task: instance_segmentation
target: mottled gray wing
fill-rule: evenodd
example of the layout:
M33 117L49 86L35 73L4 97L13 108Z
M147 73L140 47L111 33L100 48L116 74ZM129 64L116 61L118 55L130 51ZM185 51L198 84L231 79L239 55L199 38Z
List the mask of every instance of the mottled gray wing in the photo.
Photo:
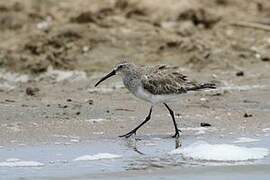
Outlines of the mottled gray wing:
M170 68L166 66L160 66L152 69L149 73L145 73L142 79L142 84L144 88L145 89L151 93L156 95L167 94L178 94L185 93L191 88L197 87L196 86L196 84L187 80L187 77L179 72L174 68Z

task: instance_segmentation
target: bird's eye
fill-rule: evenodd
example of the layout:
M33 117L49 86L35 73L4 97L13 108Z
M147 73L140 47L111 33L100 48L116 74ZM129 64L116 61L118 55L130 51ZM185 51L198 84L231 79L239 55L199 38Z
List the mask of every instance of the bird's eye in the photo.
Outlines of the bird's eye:
M123 65L119 65L118 67L119 69L123 68Z

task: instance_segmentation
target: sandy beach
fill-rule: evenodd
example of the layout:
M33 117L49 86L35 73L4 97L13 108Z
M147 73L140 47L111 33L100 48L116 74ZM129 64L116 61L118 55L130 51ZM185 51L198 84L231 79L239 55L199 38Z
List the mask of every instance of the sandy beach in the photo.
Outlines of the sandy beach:
M33 144L54 143L59 138L58 135L80 137L80 140L96 138L118 138L118 136L127 132L133 128L142 121L150 105L140 100L133 97L121 84L120 79L116 79L98 88L93 87L95 79L90 79L68 82L61 82L51 83L47 81L23 83L11 91L1 93L1 133L0 145L17 145L22 144L29 145ZM200 123L210 123L215 130L209 132L209 135L214 135L218 137L226 136L247 135L255 135L263 133L262 129L269 128L270 124L269 119L269 85L269 80L265 78L264 82L257 82L253 84L239 84L233 83L229 86L221 87L217 90L198 93L181 98L176 102L171 104L175 111L178 125L182 129L195 128L200 127ZM173 133L173 125L167 110L161 106L156 106L153 111L153 119L138 132L138 135L155 135L168 136ZM39 91L32 96L26 94L26 89L29 88L33 89L38 87ZM195 132L189 131L184 131L182 135L187 136L191 135Z

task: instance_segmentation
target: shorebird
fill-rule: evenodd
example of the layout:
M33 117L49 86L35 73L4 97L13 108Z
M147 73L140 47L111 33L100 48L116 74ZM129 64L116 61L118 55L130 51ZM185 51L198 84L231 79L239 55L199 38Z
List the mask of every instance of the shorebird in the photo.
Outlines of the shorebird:
M213 83L198 83L190 81L187 77L179 72L176 68L165 65L159 65L151 67L147 66L140 66L130 63L125 62L116 65L111 72L99 80L95 85L95 87L105 80L112 76L116 75L120 75L126 88L134 95L139 98L143 100L152 103L148 114L144 121L135 128L129 132L118 137L124 137L129 138L131 135L136 134L137 130L150 120L152 112L153 107L158 104L162 104L166 107L169 112L173 122L175 133L172 137L178 138L180 136L179 132L182 132L178 129L173 110L169 107L167 103L176 100L178 95L182 95L188 93L192 91L198 91L206 89L213 89L217 86Z

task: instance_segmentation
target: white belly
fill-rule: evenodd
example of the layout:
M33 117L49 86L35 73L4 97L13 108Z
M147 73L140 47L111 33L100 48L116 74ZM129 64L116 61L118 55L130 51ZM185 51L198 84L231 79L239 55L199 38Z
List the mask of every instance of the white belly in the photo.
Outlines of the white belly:
M176 95L154 95L150 93L149 92L144 90L140 85L134 94L137 97L141 99L149 102L153 104L164 103L174 101L177 99Z

